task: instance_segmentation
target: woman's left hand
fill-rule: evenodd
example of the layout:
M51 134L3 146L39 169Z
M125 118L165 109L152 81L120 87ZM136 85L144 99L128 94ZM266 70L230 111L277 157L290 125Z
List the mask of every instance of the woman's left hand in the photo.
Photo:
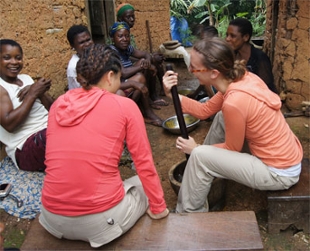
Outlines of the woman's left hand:
M185 153L190 155L193 149L198 146L198 145L193 138L189 136L189 139L185 139L182 137L178 137L176 141L176 148Z

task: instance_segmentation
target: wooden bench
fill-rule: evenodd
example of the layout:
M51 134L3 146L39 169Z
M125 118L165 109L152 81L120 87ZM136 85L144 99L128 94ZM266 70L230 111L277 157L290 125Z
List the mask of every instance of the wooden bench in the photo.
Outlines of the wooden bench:
M279 233L281 230L285 230L290 227L297 228L298 230L302 230L306 233L310 232L309 222L310 200L310 186L309 182L310 178L309 173L310 168L309 163L309 159L303 159L302 164L302 170L299 181L296 185L292 186L290 189L281 191L271 191L267 193L268 201L268 233Z
M98 250L263 250L263 247L255 215L253 211L227 212L192 213L188 214L178 214L172 213L166 218L158 221L152 220L146 215L141 218L134 227L122 236L115 240L97 249ZM62 239L58 239L48 233L40 224L37 218L32 223L30 229L20 250L93 250L88 243L81 241L74 241Z

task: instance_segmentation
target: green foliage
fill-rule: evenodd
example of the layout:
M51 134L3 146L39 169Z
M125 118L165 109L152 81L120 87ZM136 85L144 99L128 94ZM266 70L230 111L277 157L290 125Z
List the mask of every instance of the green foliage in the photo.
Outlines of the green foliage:
M231 20L237 17L243 17L248 19L251 21L253 28L253 36L261 36L264 34L266 21L266 0L170 0L170 7L171 5L170 15L179 18L184 17L188 21L190 29L193 30L196 25L199 24L214 25L218 29L220 37L225 37L227 28L230 21ZM192 33L189 30L188 33Z

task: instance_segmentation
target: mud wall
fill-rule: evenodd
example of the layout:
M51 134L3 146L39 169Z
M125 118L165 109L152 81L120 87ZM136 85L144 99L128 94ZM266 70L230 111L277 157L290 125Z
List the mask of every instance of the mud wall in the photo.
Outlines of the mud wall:
M62 94L67 84L66 75L66 68L69 60L73 52L71 51L66 37L66 33L70 26L74 24L87 24L87 19L85 13L85 5L84 0L78 0L74 1L68 0L26 0L22 1L14 0L2 0L0 4L1 13L0 24L0 38L6 38L13 39L20 43L24 52L24 68L22 72L28 74L34 78L44 77L52 79L52 86L49 92L55 98Z
M143 50L150 51L150 42L148 38L148 34L147 29L146 22L148 19L150 29L151 41L153 52L158 50L160 44L166 41L170 40L170 1L166 0L147 0L149 1L141 0L130 0L128 1L116 1L116 6L122 3L129 3L134 6L135 10L135 15L136 19L135 26L131 29L131 33L134 35L136 44L139 49Z
M302 101L309 101L310 95L310 39L310 15L309 17L310 4L310 0L268 0L266 34L264 45L264 49L272 59L273 71L277 87L281 94L282 99L287 108L291 110L300 110Z
M67 65L73 52L70 47L67 41L66 34L67 30L74 24L80 24L89 25L87 3L85 0L13 0L0 0L0 38L6 38L13 39L20 43L24 52L24 68L22 72L28 74L35 79L41 77L52 78L52 86L49 92L55 99L64 92L67 85L66 72ZM144 50L149 50L150 47L145 22L149 19L153 49L156 50L161 42L168 40L170 36L169 25L169 1L163 0L152 0L148 1L142 0L134 0L129 1L136 9L136 25L132 31L135 36L138 47ZM122 1L116 1L116 5Z

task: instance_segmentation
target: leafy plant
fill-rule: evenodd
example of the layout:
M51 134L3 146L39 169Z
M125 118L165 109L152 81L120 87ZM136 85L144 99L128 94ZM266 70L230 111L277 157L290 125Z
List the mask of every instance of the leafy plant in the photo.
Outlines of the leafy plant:
M229 22L236 17L245 17L251 21L253 28L253 36L261 36L264 34L266 21L265 17L266 15L266 0L170 0L171 9L170 14L178 18L184 17L188 22L192 30L197 24L214 25L218 30L220 36L224 38Z

